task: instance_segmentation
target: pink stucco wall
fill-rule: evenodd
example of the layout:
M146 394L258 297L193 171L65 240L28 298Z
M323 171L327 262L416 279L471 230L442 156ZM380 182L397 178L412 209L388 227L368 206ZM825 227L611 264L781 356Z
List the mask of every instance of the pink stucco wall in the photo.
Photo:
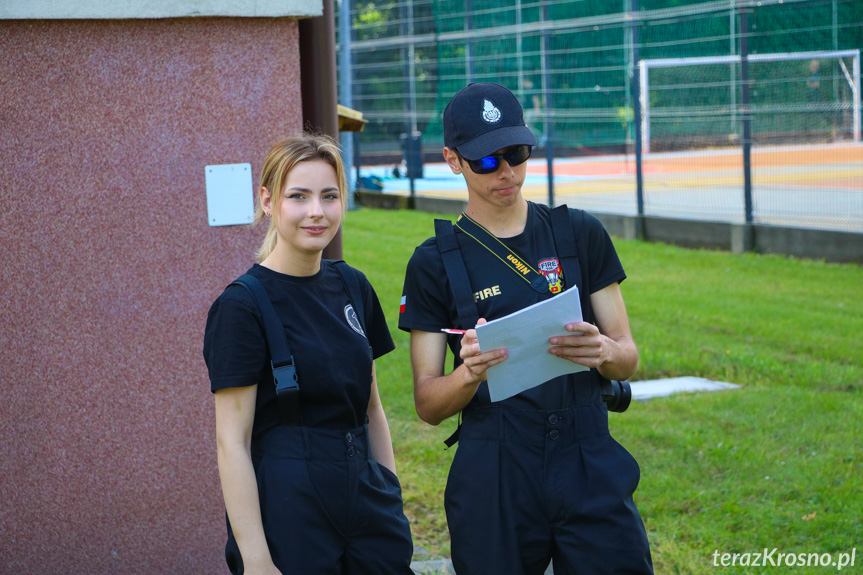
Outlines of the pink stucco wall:
M223 572L224 517L216 466L212 399L201 353L203 329L209 304L232 278L249 267L260 232L241 227L208 227L204 165L249 162L257 175L268 146L277 138L301 127L298 27L294 19L199 19L100 21L0 21L0 377L0 572L52 574L190 574Z

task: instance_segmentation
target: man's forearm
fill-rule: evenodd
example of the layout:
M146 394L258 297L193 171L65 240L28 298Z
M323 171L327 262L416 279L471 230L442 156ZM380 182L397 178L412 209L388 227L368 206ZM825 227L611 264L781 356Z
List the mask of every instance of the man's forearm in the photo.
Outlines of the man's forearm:
M448 375L436 377L427 377L415 382L415 402L418 416L429 424L436 425L461 411L472 399L481 381L474 381L469 370L463 364Z
M633 340L627 337L622 337L617 340L606 338L605 345L609 346L610 357L597 368L600 374L607 379L616 380L625 380L634 375L637 370L639 362L639 356L637 348Z

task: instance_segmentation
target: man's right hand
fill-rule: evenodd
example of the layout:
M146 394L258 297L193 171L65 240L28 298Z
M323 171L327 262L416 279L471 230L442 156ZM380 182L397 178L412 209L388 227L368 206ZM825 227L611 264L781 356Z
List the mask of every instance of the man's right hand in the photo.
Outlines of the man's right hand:
M481 351L477 336L475 329L469 329L463 336L461 342L460 356L463 362L463 366L467 369L472 381L478 384L487 379L486 372L490 367L500 363L508 358L507 351L505 348L501 348L485 352ZM486 323L485 318L480 318L476 324L479 325Z
M444 376L447 341L445 333L411 330L411 358L414 375L414 393L416 410L419 417L430 424L435 425L459 412L471 401L480 383L486 379L486 372L488 368L503 361L508 357L505 349L498 349L482 353L479 347L475 329L470 329L463 336L461 342L460 357L463 362L458 368ZM479 324L485 323L485 319L479 319Z

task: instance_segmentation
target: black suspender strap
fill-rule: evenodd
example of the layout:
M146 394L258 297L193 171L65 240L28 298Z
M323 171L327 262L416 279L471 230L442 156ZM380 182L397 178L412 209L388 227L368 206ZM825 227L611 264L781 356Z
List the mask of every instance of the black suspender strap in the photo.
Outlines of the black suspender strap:
M249 274L244 274L232 283L240 285L249 291L256 303L260 311L271 356L271 364L277 399L283 415L284 422L289 425L299 425L299 389L296 369L284 329L263 286L258 279Z
M590 294L589 275L582 276L578 260L579 252L586 262L587 239L583 236L581 242L577 241L567 205L563 205L551 210L551 216L555 247L563 269L567 284L580 286L580 299L584 320L592 323L594 319L590 302ZM606 402L615 397L614 386L621 384L608 380L596 371L599 378L601 396ZM584 213L581 209L574 211L580 219L579 231L583 234L584 228ZM620 410L626 410L627 402Z
M364 310L364 304L359 282L358 277L358 272L342 260L324 260L331 261L339 274L343 283L347 290L349 299L352 305L363 332L369 344L370 355L374 357L372 348L366 328ZM371 381L373 376L371 372L369 375Z
M449 220L435 219L436 244L439 250L455 301L458 315L457 321L459 325L455 326L461 329L474 329L479 318L473 293L464 263L453 228L453 224Z
M356 270L355 270L342 260L325 260L333 263L343 282L348 291L348 295L361 326L364 332L366 332L363 298L360 290L360 286Z
M567 286L579 285L581 305L585 321L592 322L593 318L592 309L590 305L590 282L588 275L582 276L579 257L588 262L586 252L587 242L584 236L584 212L580 210L572 210L576 217L581 219L578 228L581 238L577 238L568 207L564 204L551 210L551 218L555 247L558 256L564 273L565 282Z
M555 246L558 256L562 261L564 258L575 257L577 260L577 252L575 236L572 228L570 216L568 207L564 204L557 207L551 210L552 231L554 236Z
M555 247L564 275L566 286L577 285L582 292L589 292L588 286L582 282L578 249L579 243L576 239L568 207L564 204L551 210L551 221Z
M540 293L545 293L549 291L548 283L542 274L525 261L522 257L518 256L496 237L478 223L462 212L455 225L485 248L526 282L536 291Z
M455 301L458 315L455 327L466 329L474 328L479 318L473 293L468 276L455 234L453 224L449 220L435 219L436 244L441 255L445 270ZM458 442L461 426L461 413L459 413L457 427L454 433L444 441L448 449ZM458 355L458 343L454 343L454 356ZM459 343L461 336L449 336L454 339L458 338Z
M244 274L232 282L247 289L255 301L260 312L271 357L271 364L278 402L282 415L282 422L287 425L299 425L299 386L295 365L283 327L269 297L260 281L250 274ZM348 293L349 298L362 328L366 333L363 299L356 271L342 260L323 260L322 265L328 261L333 263Z

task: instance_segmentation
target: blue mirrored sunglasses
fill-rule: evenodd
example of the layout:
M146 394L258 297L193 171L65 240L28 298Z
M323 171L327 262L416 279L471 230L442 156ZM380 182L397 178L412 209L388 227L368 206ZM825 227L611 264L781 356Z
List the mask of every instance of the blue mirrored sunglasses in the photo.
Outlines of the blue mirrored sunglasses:
M506 159L507 163L512 167L519 165L523 163L530 158L532 151L532 147L528 145L519 145L506 149L503 153L487 156L478 160L471 160L465 159L473 172L477 174L487 174L495 172L501 164L502 159Z

